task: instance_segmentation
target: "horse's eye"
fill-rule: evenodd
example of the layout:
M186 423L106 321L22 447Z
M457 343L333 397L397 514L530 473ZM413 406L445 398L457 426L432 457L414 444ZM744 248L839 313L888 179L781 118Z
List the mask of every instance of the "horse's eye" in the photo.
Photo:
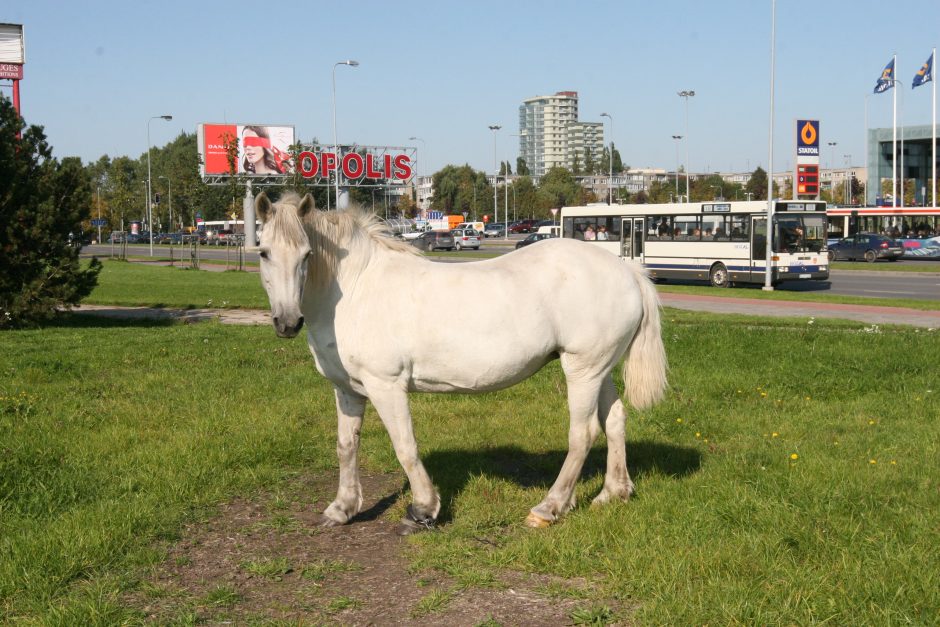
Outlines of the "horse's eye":
M267 251L261 251L259 254L260 258L263 259L267 260L268 259L268 255Z
M310 258L312 251L307 251L304 257L304 261L306 262Z

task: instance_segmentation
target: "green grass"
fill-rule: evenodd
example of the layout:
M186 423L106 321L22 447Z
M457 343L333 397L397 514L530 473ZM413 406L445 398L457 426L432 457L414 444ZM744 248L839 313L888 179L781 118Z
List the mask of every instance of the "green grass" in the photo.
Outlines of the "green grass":
M177 308L249 308L267 309L269 305L257 272L220 272L185 270L178 268L105 260L96 289L82 302L90 304L109 304L127 306L147 306ZM921 310L940 310L940 301L908 299L886 299L833 295L826 292L793 292L782 290L767 292L754 288L716 289L706 285L674 285L667 283L656 286L659 291L666 292L698 294L710 296L850 304L859 304L904 307Z
M669 396L654 409L628 418L628 457L638 496L629 503L591 509L590 500L602 486L605 455L602 441L593 449L578 489L578 506L560 524L536 532L521 525L529 508L539 502L561 466L567 443L564 380L555 362L528 381L504 392L472 396L414 395L412 405L423 458L442 495L441 531L413 538L409 550L417 568L438 570L465 586L488 586L507 568L591 582L578 588L583 625L608 620L608 610L636 624L799 624L828 621L833 624L936 623L940 617L940 572L937 565L940 458L940 421L936 421L938 332L840 323L717 317L693 312L668 312L663 330L671 365ZM0 622L79 624L141 621L144 615L125 605L124 593L145 590L147 574L188 522L212 517L214 507L230 499L279 490L304 471L335 475L335 410L329 385L315 373L305 342L276 340L269 328L118 322L75 315L56 327L3 333L0 379ZM398 472L397 460L371 407L362 432L361 464L371 472ZM291 565L246 555L243 567L257 566L259 575L276 577ZM231 589L221 589L203 602L238 605ZM305 566L313 579L344 568L340 564ZM354 592L331 605L332 612L357 606ZM427 609L437 608L441 599L428 597ZM400 501L388 515L400 515L405 503Z
M677 285L663 283L657 285L657 290L666 293L680 293L718 297L742 298L775 301L790 301L858 305L873 305L889 307L902 307L926 311L940 310L940 300L929 300L890 298L879 298L831 294L825 291L801 292L782 290L764 291L758 286L744 286L727 289L719 289L706 285Z
M257 273L241 272L214 272L203 270L191 270L165 266L153 266L144 264L105 260L95 290L82 301L89 304L104 304L128 306L146 306L176 308L268 308L268 301Z

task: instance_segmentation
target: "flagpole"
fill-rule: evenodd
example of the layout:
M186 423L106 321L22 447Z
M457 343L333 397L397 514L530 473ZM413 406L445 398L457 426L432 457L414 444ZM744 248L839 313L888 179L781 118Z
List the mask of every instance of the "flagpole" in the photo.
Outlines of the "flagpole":
M897 206L897 121L897 89L894 78L897 74L896 59L896 53L893 57L892 69L893 68L891 79L894 87L893 96L892 156L892 205L895 209Z

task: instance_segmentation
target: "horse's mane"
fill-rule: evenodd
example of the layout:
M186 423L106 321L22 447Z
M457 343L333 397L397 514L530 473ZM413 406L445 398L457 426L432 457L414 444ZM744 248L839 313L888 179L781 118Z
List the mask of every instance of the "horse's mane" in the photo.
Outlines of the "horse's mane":
M274 214L271 221L275 238L281 237L295 245L309 244L316 259L311 260L309 275L317 285L325 285L335 274L341 257L340 250L360 243L403 254L416 255L420 252L407 242L396 239L390 234L385 224L374 214L354 203L342 211L321 211L314 209L301 218L296 210L302 201L299 195L289 191L279 199L277 205L291 205L287 211L280 207Z

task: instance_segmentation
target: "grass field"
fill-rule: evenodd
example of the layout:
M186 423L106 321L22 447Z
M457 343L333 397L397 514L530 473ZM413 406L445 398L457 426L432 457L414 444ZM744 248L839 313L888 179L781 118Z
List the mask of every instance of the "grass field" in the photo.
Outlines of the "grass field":
M179 268L106 260L96 288L83 302L93 304L109 304L129 306L148 306L182 308L268 308L268 302L256 272L219 272L184 270ZM699 294L711 296L853 304L872 304L903 307L924 310L940 310L940 301L905 299L880 299L834 295L823 292L790 292L783 290L765 292L757 288L716 289L706 285L674 285L666 283L656 286L660 291Z
M631 610L625 615L594 614L638 624L936 624L940 619L940 528L940 422L936 421L938 333L818 321L764 320L668 312L663 330L671 368L668 398L650 412L629 415L628 460L639 493L631 502L593 510L587 504L602 484L603 442L593 451L578 490L579 506L558 525L535 533L520 524L557 474L567 443L563 379L556 363L510 391L474 396L415 395L413 405L421 451L445 503L440 533L416 537L410 549L415 565L440 569L466 585L487 585L502 568L585 579L584 602L616 599ZM281 485L304 472L335 474L335 418L330 388L314 371L304 342L276 340L269 328L119 322L74 315L59 325L35 331L5 332L0 370L0 621L69 625L143 621L141 610L126 606L125 592L147 593L142 580L181 532L184 521L207 520L221 502ZM362 465L375 473L399 470L387 437L370 408L363 431ZM402 502L387 513L400 516Z

